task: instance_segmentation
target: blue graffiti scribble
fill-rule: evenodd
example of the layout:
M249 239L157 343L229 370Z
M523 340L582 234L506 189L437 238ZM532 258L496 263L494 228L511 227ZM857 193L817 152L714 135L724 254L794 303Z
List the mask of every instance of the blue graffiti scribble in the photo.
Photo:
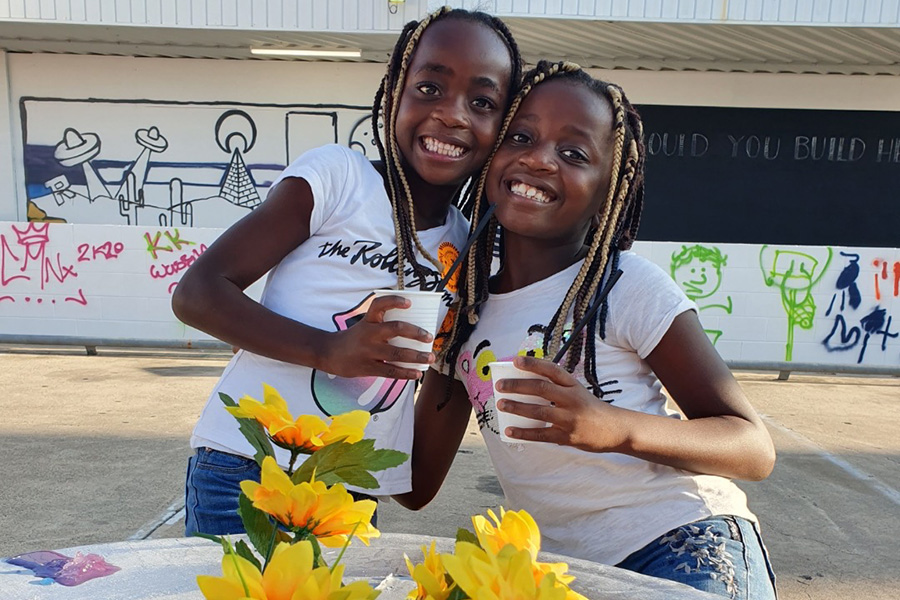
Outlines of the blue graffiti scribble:
M864 357L869 338L876 335L882 335L881 350L885 352L888 338L897 338L900 333L891 333L890 328L892 320L892 316L887 316L886 310L877 306L870 314L862 318L860 322L862 327L866 332L860 354L857 363L861 363Z
M837 314L831 331L823 341L823 344L829 352L850 350L857 345L862 335L859 327L852 327L848 329L847 324L842 314ZM832 344L832 339L839 328L840 343Z
M861 302L861 295L856 282L860 272L859 261L860 257L858 254L841 252L841 256L850 258L850 262L843 269L838 278L836 285L836 289L840 291L841 297L840 311L844 311L845 307L845 303L849 302L850 307L855 310L858 308ZM825 316L830 316L837 296L838 295L834 294Z

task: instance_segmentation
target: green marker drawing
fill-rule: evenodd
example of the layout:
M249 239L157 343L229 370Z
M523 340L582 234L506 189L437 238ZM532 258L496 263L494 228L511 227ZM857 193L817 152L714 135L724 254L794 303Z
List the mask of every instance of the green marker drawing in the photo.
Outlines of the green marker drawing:
M670 272L672 277L690 299L696 303L700 312L712 309L724 310L726 314L732 314L733 308L731 296L726 296L724 304L716 303L704 304L701 300L710 298L719 290L722 280L722 267L726 265L727 257L716 247L708 248L700 245L682 246L681 251L671 255ZM714 346L723 333L723 330L711 329L703 329Z
M812 329L816 310L816 305L811 291L819 281L829 266L833 253L831 247L826 247L827 255L822 261L809 254L793 250L771 248L767 245L763 245L760 250L760 265L766 286L771 287L777 286L780 290L782 303L788 318L787 338L785 360L792 361L795 328Z

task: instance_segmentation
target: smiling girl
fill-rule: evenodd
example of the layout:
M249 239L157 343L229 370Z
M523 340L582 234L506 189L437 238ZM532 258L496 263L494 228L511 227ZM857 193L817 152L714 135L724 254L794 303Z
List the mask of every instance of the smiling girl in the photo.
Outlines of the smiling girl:
M372 128L382 161L376 165L350 149L332 144L306 153L289 166L273 184L265 203L227 230L186 272L173 297L173 310L182 321L239 348L211 394L190 439L196 453L189 461L186 488L186 533L226 534L243 530L237 512L240 481L260 477L253 450L218 397L221 392L235 398L259 395L264 382L281 392L292 415L334 416L357 408L373 414L365 436L376 440L376 446L410 452L412 442L414 382L421 372L388 363L431 363L434 354L390 346L387 341L396 336L431 342L431 334L405 322L382 322L387 309L408 307L408 301L394 296L372 300L372 290L386 288L434 289L444 270L438 255L455 255L464 242L469 224L452 204L462 187L487 161L521 72L518 49L504 23L486 14L445 7L419 22L410 22L401 33L374 102ZM368 492L377 495L407 492L411 488L409 462L377 474L378 487ZM244 289L269 272L259 303L244 294ZM287 451L277 450L280 465L288 465Z
M427 375L416 409L413 492L398 499L413 509L428 503L442 483L474 407L485 443L506 497L506 508L529 510L541 529L543 549L681 582L731 598L774 598L774 580L759 534L756 516L748 509L745 495L729 479L764 479L774 467L774 448L766 429L703 332L694 305L666 273L629 249L637 231L643 202L644 152L640 117L618 86L595 80L571 63L542 63L527 76L502 133L504 139L480 183L496 219L469 256L459 312L445 359L457 378L447 393L446 381L434 370ZM497 383L499 391L542 396L547 406L495 400L489 363L512 359L519 368L541 375L543 380L507 379ZM545 358L553 357L588 310L609 276L620 269L623 273L593 320L578 334L559 367ZM548 428L507 428L505 433L520 442L502 442L496 419L497 409L549 423ZM492 277L487 271L498 225L502 235L500 270ZM668 409L663 385L682 414ZM487 204L478 196L474 214L483 214Z

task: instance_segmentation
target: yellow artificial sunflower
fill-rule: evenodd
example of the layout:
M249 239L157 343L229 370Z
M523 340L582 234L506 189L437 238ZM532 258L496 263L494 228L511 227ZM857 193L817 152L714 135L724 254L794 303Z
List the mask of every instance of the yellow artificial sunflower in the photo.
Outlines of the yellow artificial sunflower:
M566 574L568 567L565 563L544 563L536 561L540 550L540 531L532 516L526 510L514 511L506 511L500 506L500 519L492 510L488 510L488 515L493 523L481 515L475 515L472 519L480 546L489 553L497 555L506 545L511 545L520 550L524 550L528 552L534 565L536 580L546 573L554 573L558 581L567 584L575 578Z
M248 480L240 482L242 491L252 502L254 506L272 516L278 521L295 532L304 532L312 534L325 546L340 547L347 541L351 532L367 546L370 539L380 536L380 532L370 524L377 504L371 500L355 501L342 484L335 484L329 488L326 484L320 481L303 482L295 485L287 474L283 472L272 457L266 457L262 463L260 483Z
M263 384L264 402L262 403L247 395L240 399L237 407L225 407L236 418L251 418L257 420L267 431L273 442L286 449L309 454L330 443L343 440L349 443L354 443L362 439L370 414L366 411L354 411L333 417L330 424L315 415L301 415L295 419L289 410L287 404L278 391L267 384Z
M404 555L410 575L417 584L417 589L410 592L406 599L411 600L446 600L450 594L457 586L448 582L448 577L442 562L441 555L436 552L434 540L429 548L422 547L424 562L414 566L408 557Z
M296 597L305 600L372 600L379 594L366 582L361 580L342 587L343 565L336 566L332 572L327 566L313 569L314 554L310 541L302 541L292 545L282 543L275 547L271 560L262 574L252 563L234 554L224 555L222 562L223 577L207 576L197 576L197 583L206 600L289 600Z
M556 578L555 574L547 573L539 578L534 577L533 561L528 550L520 550L509 544L505 546L496 554L486 551L471 543L459 542L453 555L443 555L443 562L446 569L457 585L470 597L479 600L587 600L582 596L571 590Z

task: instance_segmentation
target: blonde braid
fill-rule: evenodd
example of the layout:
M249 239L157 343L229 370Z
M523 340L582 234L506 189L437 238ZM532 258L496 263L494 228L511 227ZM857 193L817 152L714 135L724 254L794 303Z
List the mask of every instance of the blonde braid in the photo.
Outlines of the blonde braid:
M631 184L635 175L635 168L638 158L638 150L636 142L633 139L629 145L629 153L619 192L617 196L612 215L610 219L613 223L617 223L621 213L625 206L627 196L630 192ZM616 233L616 227L608 227L601 244L602 254L600 265L601 277L594 278L588 291L588 298L593 298L600 284L602 277L602 272L605 268L613 238Z
M402 185L402 189L408 203L409 231L416 247L423 257L434 265L439 273L443 273L444 266L424 248L419 239L415 225L415 208L412 194L403 170L396 137L396 129L397 111L405 82L406 75L413 52L419 40L427 27L438 17L451 10L450 6L443 6L424 18L413 32L408 41L402 57L400 70L392 94L392 109L390 119L390 128L388 133L390 141L390 152L397 167L397 174ZM398 229L395 233L398 249L398 283L399 289L403 289L403 281L401 255L399 248L402 244L402 231ZM395 214L398 210L399 198L393 198L395 188L392 184L392 202ZM395 218L395 227L399 224Z
M412 210L412 197L404 175L397 145L396 129L397 109L403 89L410 60L414 50L425 29L439 16L451 10L448 6L444 6L422 19L408 38L399 62L399 70L392 89L388 90L390 82L387 74L382 82L382 99L381 112L384 117L388 150L391 161L387 161L386 168L395 233L395 238L397 249L397 267L398 289L405 289L405 264L407 259L405 245L403 239L405 228L411 231L421 252L442 272L443 266L422 249L415 234L414 217ZM409 214L404 218L401 211L398 184L398 178L409 201Z
M588 254L572 288L577 293L581 289L573 316L573 322L578 323L587 311L603 278L613 238L616 234L617 225L630 190L639 156L637 143L632 138L628 145L628 152L621 180L618 180L619 175L616 171L621 168L621 150L620 139L624 143L625 131L625 109L622 103L622 96L617 87L611 85L606 88L612 101L616 116L616 152L613 166L614 174L610 181L610 187L604 217L594 233ZM566 364L572 371L580 360L585 340L579 339L572 344ZM581 290L589 272L595 273L589 283L587 290ZM599 248L600 254L599 259L595 265L596 252Z

